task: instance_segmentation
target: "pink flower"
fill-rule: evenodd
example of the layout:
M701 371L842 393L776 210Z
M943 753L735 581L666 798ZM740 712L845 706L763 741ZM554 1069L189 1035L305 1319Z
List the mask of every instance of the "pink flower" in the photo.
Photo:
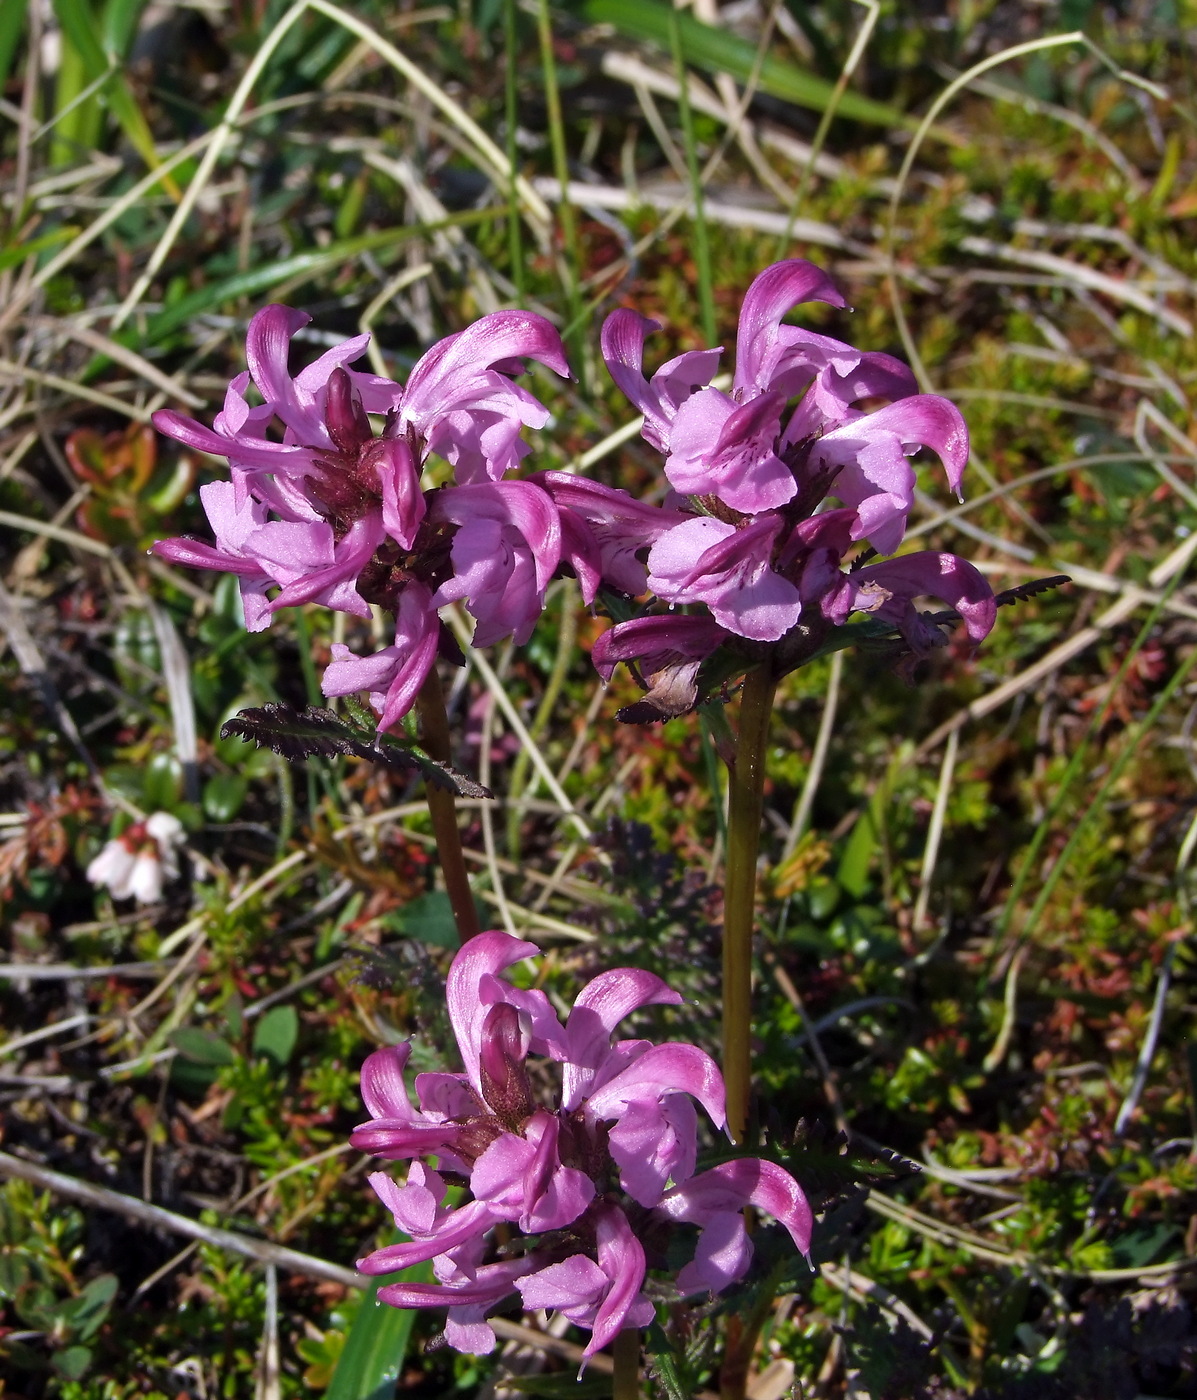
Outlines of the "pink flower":
M864 565L858 545L891 555L901 546L917 480L909 457L924 446L938 453L957 494L969 454L968 433L958 409L945 399L919 393L911 370L889 355L863 351L782 320L796 304L814 299L842 308L842 297L823 270L797 258L769 266L753 281L742 303L731 392L711 387L715 355L678 357L647 382L642 371L644 337L654 324L627 310L615 313L604 326L603 351L612 375L645 416L644 436L666 454L664 475L687 500L670 525L653 531L647 553L647 587L670 608L705 606L715 629L700 633L694 615L656 631L643 618L620 623L594 648L595 663L606 676L617 659L641 663L648 694L619 717L644 722L682 713L697 702L700 663L721 645L751 664L770 664L778 676L812 658L855 610L894 624L914 654L923 655L940 640L939 627L918 613L914 599L928 593L957 608L976 642L993 627L993 593L974 568L952 555L917 556ZM568 556L580 578L592 579L606 567L590 535L567 520ZM638 566L647 530L628 529L630 560ZM892 402L865 412L859 405L880 397ZM671 630L689 645L663 644Z
M562 553L579 579L584 604L591 605L601 585L632 597L643 593L647 586L647 571L641 555L668 530L689 518L684 513L639 502L627 492L567 473L550 471L537 474L532 480L544 488L558 508L562 530Z
M718 352L690 352L671 361L646 383L641 368L645 333L656 325L625 309L612 314L603 329L603 354L612 376L645 417L644 438L666 454L665 473L675 490L697 499L713 498L732 511L749 515L793 504L801 517L809 516L828 494L857 509L860 521L854 539L867 539L883 554L897 549L913 499L914 474L905 457L922 445L933 447L943 458L954 490L968 456L968 436L958 411L944 399L920 394L910 370L888 355L861 351L829 337L782 322L794 305L813 300L843 308L844 299L825 272L801 258L771 264L754 281L743 299L737 341L736 367L730 394L709 386ZM865 414L853 405L876 396L896 400L887 408ZM786 407L798 395L804 396L791 412Z
M408 428L454 466L458 484L498 479L517 466L529 449L519 438L521 426L543 428L549 415L539 401L507 377L524 357L537 360L565 379L570 376L559 334L544 317L520 309L490 313L464 330L437 343L416 364L409 377L399 412L400 427Z
M512 633L518 643L526 642L543 609L545 592L561 557L561 530L558 512L544 491L529 482L482 482L438 492L432 508L431 521L457 525L451 544L452 577L441 585L434 600L435 607L463 598L478 623L473 643L482 647Z
M322 691L328 698L368 691L371 705L379 716L379 729L385 731L398 721L413 705L423 683L436 660L440 628L439 619L427 588L417 582L409 582L398 595L395 614L395 643L370 656L358 657L344 644L333 644L333 659L322 677Z
M708 516L694 517L663 535L648 554L649 584L657 596L670 603L704 602L719 625L744 637L764 641L778 641L797 621L802 606L798 588L771 567L773 550L785 522L778 513L762 513L740 528Z
M399 1306L449 1305L448 1341L481 1352L495 1345L484 1312L517 1290L528 1308L550 1308L592 1331L587 1357L609 1342L622 1327L647 1325L654 1312L643 1291L648 1268L661 1264L642 1241L668 1219L691 1219L717 1235L731 1233L724 1217L736 1192L778 1216L805 1250L809 1243L809 1210L797 1184L782 1169L763 1162L717 1178L719 1190L701 1185L710 1173L694 1176L697 1153L697 1100L717 1128L724 1124L724 1090L719 1070L704 1052L689 1044L611 1039L620 1022L637 1009L681 1000L654 974L625 967L602 974L582 989L563 1026L543 991L518 989L498 974L537 951L534 945L493 930L469 941L453 960L447 984L448 1010L465 1067L463 1073L424 1073L414 1080L418 1107L411 1102L403 1074L411 1049L406 1045L375 1051L362 1068L363 1097L373 1117L351 1136L356 1148L412 1163L403 1186L376 1172L370 1182L409 1240L377 1250L358 1263L365 1273L383 1274L432 1258L438 1284L389 1285L378 1296ZM561 1065L562 1091L559 1106L538 1104L525 1063L530 1052ZM499 1223L536 1238L532 1247L513 1261L485 1264L490 1229ZM467 1177L472 1199L448 1209L442 1170ZM716 1277L701 1248L684 1288L706 1289ZM751 1248L739 1244L735 1266L746 1268ZM677 1195L687 1182L699 1183L692 1197Z

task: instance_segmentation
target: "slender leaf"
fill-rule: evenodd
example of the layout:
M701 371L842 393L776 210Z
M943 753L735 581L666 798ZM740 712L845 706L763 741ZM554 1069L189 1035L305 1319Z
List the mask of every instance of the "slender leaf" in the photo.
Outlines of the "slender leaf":
M24 29L27 7L18 0L6 4L0 4L0 91L6 83L16 49Z
M723 28L710 26L685 13L677 15L682 54L687 64L727 73L743 83L756 71L759 91L813 110L824 111L832 99L836 84L767 52L758 64L757 45ZM669 50L672 5L658 0L583 0L580 8L588 22L609 24L629 37L652 42ZM913 127L916 122L896 108L847 90L839 100L838 111L845 117L877 125Z
M26 259L56 246L75 236L80 231L75 226L62 226L47 233L38 238L4 247L0 252L0 272L23 263Z
M147 4L147 0L107 0L101 19L102 44L106 52L120 59L127 57L137 30L141 15Z
M325 1400L393 1400L406 1356L415 1315L414 1310L396 1308L378 1301L376 1295L380 1284L402 1280L409 1282L429 1281L432 1277L431 1263L424 1263L387 1278L374 1281L365 1295L355 1315L331 1381L325 1393Z
M68 43L80 57L90 81L99 78L112 66L96 30L94 19L86 0L53 0L53 7ZM110 108L131 143L149 167L154 168L159 164L150 127L122 73L115 69L103 90Z

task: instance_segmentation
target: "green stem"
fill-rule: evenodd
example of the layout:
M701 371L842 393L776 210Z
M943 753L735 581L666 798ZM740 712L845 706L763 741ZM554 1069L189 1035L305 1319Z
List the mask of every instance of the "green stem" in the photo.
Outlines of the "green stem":
M448 790L428 783L426 797L436 839L438 855L460 940L463 944L481 931L471 889L457 822L454 795ZM446 763L450 760L450 738L447 715L439 677L433 667L424 683L415 704L421 727L421 741L426 752L436 761Z
M752 939L754 927L756 872L762 814L768 730L777 683L767 662L746 675L742 692L736 753L730 777L727 848L724 899L723 979L723 1070L727 1094L728 1131L735 1143L743 1143L747 1124L751 1074L750 1056Z
M613 1383L613 1400L640 1400L640 1334L637 1328L625 1328L618 1333L614 1342L612 1352L614 1366Z

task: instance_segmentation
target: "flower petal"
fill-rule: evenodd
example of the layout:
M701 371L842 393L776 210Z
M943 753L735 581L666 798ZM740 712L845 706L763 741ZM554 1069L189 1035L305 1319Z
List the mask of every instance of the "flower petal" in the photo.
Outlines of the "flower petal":
M447 979L446 990L448 1011L469 1080L480 1094L482 1089L479 1070L482 1026L490 1006L480 999L480 983L485 975L495 975L517 962L537 954L540 950L535 944L515 938L501 931L491 930L480 934L469 940L454 957Z
M675 1092L689 1093L701 1103L717 1127L723 1127L725 1122L725 1093L723 1079L718 1067L708 1055L697 1047L686 1043L667 1043L653 1046L622 1072L595 1091L587 1101L590 1112L600 1118L617 1118L631 1103L637 1100L651 1102L659 1100L662 1095Z

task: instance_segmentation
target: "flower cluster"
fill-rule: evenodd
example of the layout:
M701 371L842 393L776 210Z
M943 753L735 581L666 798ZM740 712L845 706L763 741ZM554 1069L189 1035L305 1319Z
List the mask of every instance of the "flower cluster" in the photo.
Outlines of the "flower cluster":
M530 358L568 376L559 335L543 317L520 311L496 312L436 344L416 363L405 386L347 367L362 356L370 338L361 335L332 348L294 376L288 368L291 339L311 318L277 304L256 313L247 329L247 371L233 379L212 430L171 410L154 414L157 429L194 449L228 459L232 479L201 487L201 498L215 537L215 546L184 538L161 541L154 550L174 562L238 575L248 630L262 630L279 608L310 602L369 619L373 603L394 614L395 642L373 656L360 657L339 645L322 681L326 696L367 691L385 729L409 710L442 645L438 607L460 599L478 622L474 640L483 645L510 635L525 642L542 610L545 590L561 559L562 529L557 510L544 490L506 477L530 450L520 437L523 426L544 427L548 411L512 378ZM434 453L452 467L452 482L425 491L422 472ZM247 395L251 381L263 403L252 405ZM370 415L383 419L381 435L375 434Z
M180 873L177 852L184 840L184 830L177 817L165 812L156 812L146 819L129 826L117 837L107 842L86 868L87 879L94 885L107 888L114 899L134 898L140 905L153 903L160 899L165 881L177 878Z
M447 981L448 1010L465 1067L464 1073L423 1073L414 1079L419 1108L412 1105L404 1079L410 1045L377 1050L363 1065L362 1093L372 1119L351 1135L356 1148L411 1163L403 1186L381 1171L370 1182L409 1241L381 1248L358 1262L362 1272L381 1276L431 1258L437 1283L392 1283L379 1288L379 1299L400 1307L449 1306L445 1338L459 1350L484 1354L496 1344L485 1314L515 1292L526 1309L551 1309L592 1331L587 1357L610 1342L621 1328L646 1326L654 1312L644 1290L647 1269L662 1266L665 1241L682 1221L699 1227L694 1254L675 1280L682 1294L719 1291L748 1271L753 1249L741 1212L750 1203L779 1220L804 1255L809 1249L813 1216L800 1188L788 1173L769 1161L741 1157L696 1174L698 1101L717 1128L724 1124L724 1085L716 1064L693 1044L611 1039L619 1022L642 1007L682 1000L659 977L626 967L598 975L580 992L563 1026L543 991L517 989L498 973L538 951L534 945L494 930L471 939L455 956ZM530 1053L560 1065L560 1102L552 1108L537 1101L527 1061ZM450 1184L468 1182L471 1200L448 1205ZM494 1227L505 1226L506 1245L495 1251Z
M924 594L942 599L958 612L974 642L985 638L996 617L992 589L972 564L952 554L929 551L869 563L874 555L893 555L902 542L917 480L909 456L926 446L943 460L950 486L958 492L969 453L967 429L956 407L941 397L919 393L911 370L889 355L861 350L782 321L794 305L815 300L842 308L843 298L822 269L798 259L776 263L756 277L742 304L731 392L713 387L720 350L687 352L667 362L648 380L642 369L645 338L658 325L630 310L615 311L602 328L602 355L616 383L644 415L643 437L665 455L664 472L675 493L675 523L655 534L647 555L647 585L671 611L624 622L602 636L594 650L595 664L608 677L618 662L636 660L657 691L662 714L693 704L693 678L703 660L724 642L756 661L772 650L787 670L786 646L802 659L852 612L868 613L897 627L914 655L924 655L943 638L913 605ZM673 613L681 605L703 605L698 612Z

